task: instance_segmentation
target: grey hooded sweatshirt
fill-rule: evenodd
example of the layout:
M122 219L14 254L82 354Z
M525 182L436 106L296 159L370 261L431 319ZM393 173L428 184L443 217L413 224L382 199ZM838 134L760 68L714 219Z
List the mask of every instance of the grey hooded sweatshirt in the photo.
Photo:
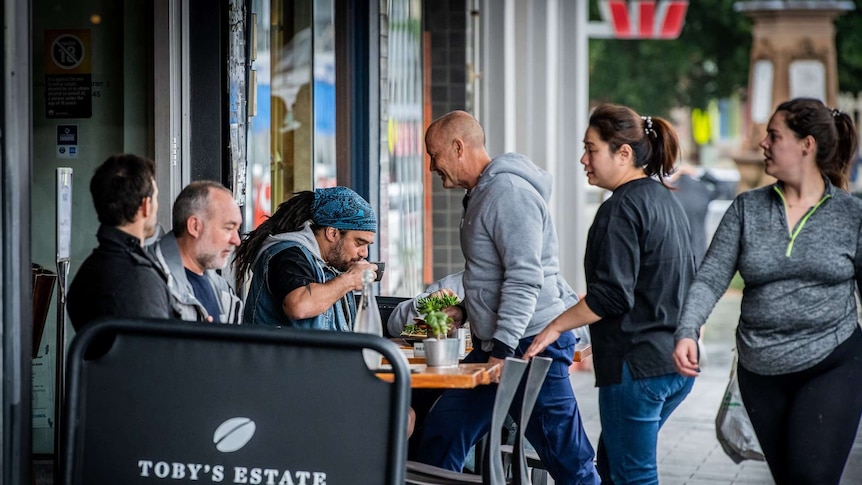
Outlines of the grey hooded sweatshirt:
M195 296L193 288L186 275L176 238L173 232L169 232L156 242L146 248L154 258L167 277L169 290L172 298L171 304L182 320L191 321L205 321L210 316L205 308ZM220 315L212 315L214 322L233 324L240 324L242 319L243 311L242 301L236 294L225 278L211 268L204 273L213 289L219 306Z
M551 193L552 177L523 155L508 153L493 159L480 176L477 185L469 191L460 234L461 244L465 259L464 285L465 289L464 303L473 334L482 341L482 349L496 357L511 355L521 339L536 335L567 308L563 300L566 284L559 273L558 241L547 203Z

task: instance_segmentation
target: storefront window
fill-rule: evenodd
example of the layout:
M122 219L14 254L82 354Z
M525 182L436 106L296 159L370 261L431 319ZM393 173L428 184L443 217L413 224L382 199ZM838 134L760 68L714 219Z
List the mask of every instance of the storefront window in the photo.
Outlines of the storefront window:
M249 42L254 43L251 50L252 71L249 77L249 116L247 143L248 168L247 173L249 178L244 221L247 230L257 227L271 212L272 163L274 159L275 149L271 144L274 139L271 120L273 115L271 107L274 103L269 100L272 92L271 81L271 46L275 36L272 29L272 18L268 0L253 0L250 4L254 34Z
M310 0L291 2L280 0L252 0L251 5L255 26L252 66L251 98L248 144L249 189L245 209L246 231L256 227L282 202L298 191L336 185L336 82L334 11L334 0ZM377 210L380 223L377 244L380 258L389 264L380 291L388 295L412 295L422 290L424 170L421 0L391 0L387 11L389 24L382 39L389 44L380 51L388 56L383 63L382 106L374 106L384 119L380 160L372 160L367 163L379 163L379 200L371 201Z
M281 202L291 197L294 192L335 185L335 70L333 0L309 0L290 2L282 0L253 0L251 6L255 24L255 57L252 61L253 74L249 89L253 91L248 140L248 157L250 184L246 209L247 231L257 226Z
M387 141L388 167L381 167L381 207L387 207L386 217L387 223L382 233L386 240L381 242L387 252L387 287L381 290L384 294L407 296L415 295L422 290L423 243L423 205L424 193L423 180L424 168L421 2L417 0L392 0L390 4L388 50L388 100Z
M314 0L314 53L313 66L314 134L314 187L319 188L336 186L336 151L335 128L336 111L335 84L336 77L335 56L334 0Z

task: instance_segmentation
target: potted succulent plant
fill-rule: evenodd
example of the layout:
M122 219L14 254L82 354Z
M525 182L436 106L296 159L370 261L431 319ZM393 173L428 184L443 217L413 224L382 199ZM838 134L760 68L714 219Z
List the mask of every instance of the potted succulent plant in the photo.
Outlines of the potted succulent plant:
M427 328L428 337L424 343L427 366L453 366L458 364L459 344L458 339L447 339L449 332L452 328L451 324L453 320L442 310L459 302L458 296L446 295L440 296L429 296L417 300L417 309Z

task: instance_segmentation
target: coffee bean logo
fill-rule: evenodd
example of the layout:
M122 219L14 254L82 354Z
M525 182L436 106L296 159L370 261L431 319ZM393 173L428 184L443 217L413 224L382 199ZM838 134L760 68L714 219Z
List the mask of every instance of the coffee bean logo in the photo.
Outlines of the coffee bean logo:
M256 429L256 424L251 419L243 417L235 417L227 420L217 427L212 438L217 450L226 453L237 451L247 444L254 434Z

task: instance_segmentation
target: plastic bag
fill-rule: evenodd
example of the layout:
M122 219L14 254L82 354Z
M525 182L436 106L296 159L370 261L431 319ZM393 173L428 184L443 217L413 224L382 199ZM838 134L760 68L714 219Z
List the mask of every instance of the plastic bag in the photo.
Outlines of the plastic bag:
M764 461L764 457L752 425L742 400L737 378L737 359L735 351L729 381L715 420L715 425L717 438L726 454L737 464L747 459L751 460Z

